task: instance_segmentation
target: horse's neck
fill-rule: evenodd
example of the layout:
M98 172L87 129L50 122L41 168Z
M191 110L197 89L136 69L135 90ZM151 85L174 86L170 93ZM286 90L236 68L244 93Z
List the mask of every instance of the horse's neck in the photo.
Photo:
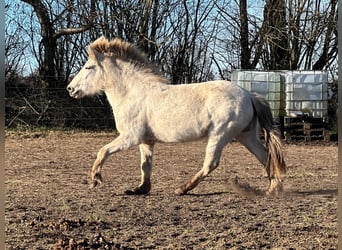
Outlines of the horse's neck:
M124 97L112 89L105 91L105 92L107 99L111 106L114 113L116 113L118 112L120 108L119 108L121 103L123 102L124 98Z
M141 93L141 88L143 87L139 84L135 84L137 85L133 87L132 86L128 86L129 83L127 83L123 80L119 82L114 82L112 86L105 90L106 97L112 108L114 113L118 112L124 108L130 108L127 105L128 101L133 102L135 101L135 97L134 99L135 94L133 93Z
M106 84L105 91L104 91L107 97L107 99L111 106L114 112L115 111L116 111L118 106L124 101L125 97L127 94L128 89L124 80L125 80L123 76L123 72L118 72L120 71L110 69L106 71L110 73L106 75L106 80L105 78Z
M149 89L152 85L159 84L165 85L166 80L159 76L149 72L140 71L135 69L129 65L124 63L120 66L121 70L120 74L116 75L110 75L106 78L113 82L107 84L108 88L105 91L107 98L109 102L112 107L114 113L119 112L122 108L131 108L127 107L127 100L132 103L137 102L145 95L149 93ZM125 105L125 107L120 106Z

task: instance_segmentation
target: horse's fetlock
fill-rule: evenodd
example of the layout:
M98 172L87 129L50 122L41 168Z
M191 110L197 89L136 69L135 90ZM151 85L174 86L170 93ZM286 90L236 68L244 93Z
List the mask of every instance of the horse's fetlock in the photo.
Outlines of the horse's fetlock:
M176 195L185 195L187 192L187 190L182 187L180 187L176 189L175 192Z
M103 179L101 173L94 173L96 174L92 174L91 179L90 189L93 189L94 188L102 182L103 182Z
M95 173L94 178L93 179L99 182L102 182L103 180L101 173Z

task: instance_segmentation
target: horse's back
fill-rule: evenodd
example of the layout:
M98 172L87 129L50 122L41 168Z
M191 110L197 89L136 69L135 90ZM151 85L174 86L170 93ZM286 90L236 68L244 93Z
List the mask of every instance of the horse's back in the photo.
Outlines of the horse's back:
M203 84L209 86L203 89L207 95L206 106L211 117L212 123L218 127L222 126L224 129L230 127L242 128L248 125L253 117L254 111L251 98L249 92L243 89L237 85L233 83L226 81L214 81L205 83Z
M148 114L148 122L152 134L161 141L186 141L195 139L206 136L213 129L217 127L225 128L229 126L239 127L250 121L253 114L253 110L248 93L233 83L226 81L214 81L183 85L165 86L162 91L157 92L152 96L150 96Z

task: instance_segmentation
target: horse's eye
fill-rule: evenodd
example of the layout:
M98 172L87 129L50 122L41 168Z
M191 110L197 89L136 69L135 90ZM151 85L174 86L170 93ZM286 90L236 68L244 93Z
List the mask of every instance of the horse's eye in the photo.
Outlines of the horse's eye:
M92 66L86 66L85 69L90 70L90 69L94 69L95 67L95 65L90 65Z

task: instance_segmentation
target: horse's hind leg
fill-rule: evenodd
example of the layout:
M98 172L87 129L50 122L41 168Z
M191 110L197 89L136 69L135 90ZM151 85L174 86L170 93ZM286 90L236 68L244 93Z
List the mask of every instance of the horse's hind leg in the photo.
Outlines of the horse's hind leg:
M257 134L256 130L249 130L249 131L241 133L240 135L236 137L237 140L248 149L251 153L255 155L256 157L265 168L270 182L269 187L266 193L267 194L277 194L281 192L282 192L282 183L280 179L273 176L271 176L269 169L267 161L268 154L266 149L265 147L257 135Z
M203 179L206 176L216 168L218 167L223 147L230 141L228 140L223 140L223 138L219 138L214 137L210 138L207 145L204 163L202 169L180 187L174 191L176 194L181 195L185 194L190 190L191 190L197 186Z
M257 135L256 131L253 131L249 130L251 131L241 133L240 135L236 137L237 141L238 141L243 145L254 155L255 155L258 160L265 166L266 166L267 156L267 152L263 144L257 136Z
M125 191L126 194L131 195L148 194L151 188L151 183L150 179L152 171L152 166L153 144L149 145L150 144L140 144L139 146L141 157L141 184L136 188L132 190L129 190Z

